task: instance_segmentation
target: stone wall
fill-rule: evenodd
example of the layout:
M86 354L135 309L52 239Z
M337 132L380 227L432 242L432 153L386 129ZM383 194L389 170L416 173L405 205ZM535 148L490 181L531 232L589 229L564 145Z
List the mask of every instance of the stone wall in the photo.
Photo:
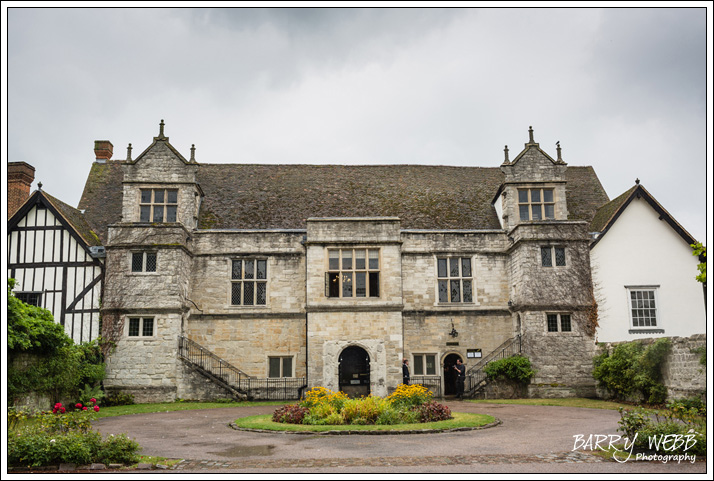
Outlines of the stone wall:
M52 398L47 394L43 394L32 392L14 399L7 399L8 406L14 406L19 409L28 410L48 410L52 408ZM11 364L12 369L20 371L25 371L34 365L39 357L31 353L21 352L8 357L8 360Z
M707 389L706 366L700 363L701 354L695 351L700 348L706 349L706 334L696 334L689 337L670 337L671 347L665 359L662 369L663 383L667 389L667 395L670 400L704 395ZM604 349L610 352L618 345L623 342L601 344L597 353L603 352ZM644 338L634 342L641 342L646 345L654 343L658 338ZM609 398L609 394L605 389L598 388L598 397Z
M595 354L595 340L583 331L582 325L586 320L586 313L568 311L571 317L571 332L548 332L546 312L519 312L523 335L522 353L529 358L536 373L528 387L528 396L537 398L562 397L593 397L595 393L595 382L592 376L592 359Z

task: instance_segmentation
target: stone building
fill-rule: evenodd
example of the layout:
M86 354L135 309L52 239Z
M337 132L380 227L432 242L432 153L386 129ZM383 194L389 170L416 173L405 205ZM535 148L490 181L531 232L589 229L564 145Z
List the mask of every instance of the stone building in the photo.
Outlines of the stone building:
M588 395L595 391L591 374L594 334L588 227L598 207L610 201L592 168L566 165L559 145L554 159L534 141L532 128L523 151L493 167L288 165L198 163L193 145L188 160L168 142L162 120L159 135L134 159L130 143L125 160L103 159L93 163L79 207L106 248L105 287L102 301L103 337L116 343L109 357L105 389L133 392L139 401L219 397L246 390L248 379L290 380L349 393L387 395L401 382L401 358L409 358L413 376L447 394L453 390L452 365L461 358L471 373L492 353L522 351L538 370L529 391L532 396ZM198 362L194 356L212 360L214 369ZM231 381L223 374L229 371L238 377Z

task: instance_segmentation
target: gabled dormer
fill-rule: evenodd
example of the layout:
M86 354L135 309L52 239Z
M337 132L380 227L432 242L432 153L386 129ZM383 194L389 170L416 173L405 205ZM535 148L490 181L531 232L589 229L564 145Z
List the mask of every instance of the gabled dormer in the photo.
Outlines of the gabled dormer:
M532 127L529 127L529 140L525 147L513 161L509 161L507 145L504 150L505 158L500 170L505 174L505 178L495 198L494 203L504 229L510 230L520 223L567 220L568 216L566 197L566 172L567 164L562 160L559 142L557 144L557 160L553 158L540 148L534 140Z
M131 144L129 144L126 161L122 163L123 175L123 198L122 223L147 223L154 224L179 223L190 229L196 228L200 203L200 199L203 194L196 177L199 164L195 160L195 147L191 146L191 156L188 161L169 142L169 138L164 135L164 123L162 119L158 136L153 138L153 143L135 159L131 159Z

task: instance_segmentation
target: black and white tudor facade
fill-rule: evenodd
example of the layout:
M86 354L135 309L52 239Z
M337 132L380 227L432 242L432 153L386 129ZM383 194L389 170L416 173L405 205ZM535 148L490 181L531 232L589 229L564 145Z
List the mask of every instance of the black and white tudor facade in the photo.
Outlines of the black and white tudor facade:
M45 308L52 312L54 319L64 327L67 334L77 343L95 340L100 334L99 315L101 290L104 271L104 250L99 239L89 227L80 212L39 189L33 193L8 221L7 254L8 277L16 280L14 294L24 302Z

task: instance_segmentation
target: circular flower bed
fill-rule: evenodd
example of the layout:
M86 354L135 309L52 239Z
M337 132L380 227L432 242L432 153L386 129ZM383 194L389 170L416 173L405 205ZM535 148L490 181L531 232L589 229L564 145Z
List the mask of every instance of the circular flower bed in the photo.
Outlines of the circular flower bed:
M274 412L272 420L277 423L316 425L390 425L434 422L452 419L451 411L448 407L433 400L431 392L422 385L401 385L387 398L372 396L351 399L341 392L337 392L321 387L314 388L306 392L304 399L297 403L283 406Z

